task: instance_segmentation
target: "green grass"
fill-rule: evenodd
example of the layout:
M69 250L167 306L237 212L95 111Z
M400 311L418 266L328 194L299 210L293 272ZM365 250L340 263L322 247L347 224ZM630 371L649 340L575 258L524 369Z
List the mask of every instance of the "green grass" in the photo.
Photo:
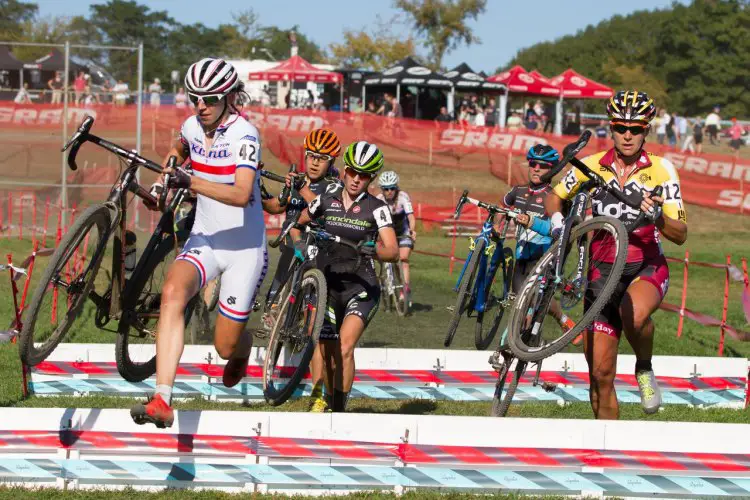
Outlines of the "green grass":
M64 491L53 488L45 488L31 489L7 487L0 487L0 499L12 499L55 500L59 498L67 500L93 500L102 499L113 500L137 498L147 500L228 500L239 498L251 498L260 500L286 498L271 494L245 493L240 494L215 491L198 491L182 489L171 489L160 492L148 492L129 489L118 491L105 490L73 491ZM532 499L548 500L569 498L569 497L549 495L541 496L531 496L516 494L507 494L467 493L421 490L408 492L398 496L393 493L376 491L351 493L345 496L338 495L310 496L297 495L293 498L334 499L341 498L371 500L418 500L482 500L491 499L495 500Z
M442 258L415 254L411 257L415 308L412 316L405 318L380 311L369 326L361 345L368 347L441 348L445 331L451 315L447 308L455 303L453 287L460 271L460 263L456 263L453 274L449 275L449 260ZM725 262L725 254L731 254L735 265L741 268L739 259L748 255L747 244L750 227L750 219L689 205L688 214L690 231L687 244L681 248L668 242L663 245L667 255L682 259L687 248L692 261ZM656 326L655 355L717 356L719 329L704 327L689 320L685 321L682 338L676 338L678 318L675 314L659 311L654 316ZM14 346L0 346L0 358L4 375L0 380L0 405L128 407L133 400L107 397L75 398L34 398L20 402L20 374ZM424 183L425 167L416 165L392 166L399 171L405 188L417 187L449 191L452 185L460 189L466 186L479 193L494 192L484 198L490 201L498 199L507 187L487 172L451 173L451 169L437 169L434 183ZM720 318L722 311L724 280L724 271L693 266L690 270L687 307ZM361 401L354 400L351 410L391 413L409 412L418 413L487 415L489 406L481 403ZM746 413L732 410L695 410L688 408L671 407L650 419L733 421L745 422ZM553 404L526 404L514 406L510 413L525 416L549 415L564 418L591 418L587 405L558 406ZM451 242L437 225L419 227L418 249L441 253L450 253ZM77 321L65 342L114 342L114 333L98 330L90 319ZM742 284L732 282L730 289L728 323L740 329L749 329L740 305ZM454 340L452 349L473 349L473 321L464 319ZM0 276L0 323L10 323L12 312L7 276ZM667 301L679 305L682 287L682 264L671 264L671 282ZM194 401L178 404L183 409L223 408L227 409L270 410L265 405L254 405L244 408L237 405ZM29 252L29 242L3 239L0 243L0 253L13 252L18 262ZM750 344L726 338L725 356L750 357ZM637 406L624 406L622 418L646 418ZM467 239L458 238L456 252L459 257L467 254ZM35 270L32 284L38 280L46 258L41 258ZM281 410L301 409L305 402L293 402L283 406ZM619 352L632 353L628 343L623 340ZM250 328L257 326L259 315L252 315ZM93 311L89 306L82 316L90 318ZM278 252L271 250L272 269ZM139 235L139 243L145 244L147 235ZM261 294L271 281L270 272Z

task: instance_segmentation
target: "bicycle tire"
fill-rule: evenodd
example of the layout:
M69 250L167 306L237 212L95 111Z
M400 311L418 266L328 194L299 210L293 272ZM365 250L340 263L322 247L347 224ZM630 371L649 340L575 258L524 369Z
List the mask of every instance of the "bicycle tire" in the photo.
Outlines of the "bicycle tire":
M505 417L512 402L515 393L521 378L525 372L527 365L526 361L516 360L516 366L513 372L512 378L504 395L502 392L502 386L498 381L499 389L496 384L496 390L493 399L493 403L491 416L498 417ZM506 368L504 377L506 378L510 367Z
M505 308L497 303L497 310L492 320L491 325L485 334L483 329L484 317L491 308L478 313L475 329L475 346L477 350L484 350L490 345L496 334L505 312ZM509 248L505 247L503 250L503 258L506 263L510 262L506 267L503 278L503 295L501 300L504 301L510 291L510 287L514 262L513 257L513 251ZM489 301L491 293L491 288L494 283L495 276L498 270L502 269L502 265L498 265L494 275L488 279L488 284L486 290L485 305L492 305Z
M476 243L469 262L463 275L460 283L458 295L452 318L444 340L444 346L449 347L453 340L459 324L460 320L468 305L467 300L471 297L468 294L469 290L474 293L473 288L479 260L484 250L485 242L483 239L479 239Z
M116 365L121 376L129 382L140 382L153 375L156 370L156 354L146 361L141 362L134 360L130 352L130 331L132 326L132 316L138 305L143 299L142 294L158 265L166 260L175 248L173 238L167 237L157 244L141 272L131 278L133 282L129 287L129 295L123 298L123 312L119 322L115 346ZM202 299L198 293L187 304L184 315L185 325L188 325L197 301Z
M60 242L52 256L32 296L19 337L19 352L22 362L27 366L34 366L45 360L62 340L81 311L95 280L105 253L104 249L109 239L111 222L110 209L103 204L89 206L74 222ZM36 321L47 292L53 293L50 285L56 275L60 273L71 257L75 255L75 250L95 225L98 232L98 239L94 247L94 254L81 276L87 276L77 296L69 306L65 317L49 337L39 347L35 346L34 339Z
M284 386L277 388L271 380L271 375L275 370L284 342L282 328L289 310L290 306L294 307L291 314L295 314L304 301L295 296L295 301L289 301L289 293L284 298L278 318L272 330L265 356L263 368L263 390L265 401L274 406L281 405L289 399L294 392L307 371L321 332L327 308L327 285L323 273L317 269L309 269L304 274L300 283L299 293L304 293L306 286L313 285L316 289L317 296L315 303L316 314L312 328L312 335L308 337L302 351L300 362Z
M535 268L524 283L516 299L516 306L510 322L508 336L509 345L514 355L523 361L532 362L539 361L559 352L588 327L603 308L615 290L625 266L627 257L628 236L625 228L621 221L609 216L600 216L577 225L571 231L569 241L574 241L579 237L591 230L608 227L614 234L617 246L615 260L602 290L575 326L551 342L544 342L538 346L528 346L522 337L522 323L526 316L518 313L526 302L527 295L534 292L534 285L537 279L537 270L546 268L553 260L560 244L559 240L554 243L543 256Z
M395 308L398 315L403 317L409 314L409 295L401 277L402 273L400 264L393 265L394 289L400 285L402 293L401 295L393 293Z
M382 263L379 277L379 281L380 287L383 292L382 302L383 312L390 312L393 306L391 302L392 298L392 294L387 291L390 290L387 281L387 277L386 266L390 265L390 263Z
M206 304L208 312L213 312L216 308L218 304L220 292L221 282L221 276L218 276L215 280L212 291L211 295L207 304Z

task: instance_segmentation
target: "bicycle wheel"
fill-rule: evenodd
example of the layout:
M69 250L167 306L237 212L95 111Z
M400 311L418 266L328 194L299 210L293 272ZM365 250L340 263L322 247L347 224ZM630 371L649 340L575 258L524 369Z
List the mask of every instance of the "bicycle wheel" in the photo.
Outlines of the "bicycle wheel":
M388 274L386 270L386 266L390 266L390 263L382 263L379 277L379 281L382 295L381 298L381 303L384 312L389 312L394 308L392 300L393 294L391 289L391 285L388 279Z
M409 312L409 295L407 290L403 283L401 267L400 265L393 265L394 288L393 299L397 313L401 316L406 316Z
M505 363L498 376L491 412L491 416L498 417L505 417L512 401L520 380L526 369L527 363L518 359L512 358L509 363ZM514 359L516 363L511 375L510 383L503 394L503 389L507 380L507 376Z
M265 356L263 371L263 388L266 401L275 406L281 405L289 399L306 373L320 335L324 320L327 300L327 286L323 273L316 269L309 269L303 274L298 293L293 297L289 294L285 295L278 318L272 330Z
M502 280L502 291L499 297L494 295L491 291L495 280L495 276L488 276L485 294L485 310L477 313L477 319L475 329L475 346L477 350L485 350L490 344L494 338L501 322L504 316L506 305L506 300L510 292L514 259L513 258L513 251L509 248L503 248L503 257L505 264L505 269ZM485 326L484 321L485 314L492 317L492 322ZM502 264L499 264L495 272L502 269ZM496 310L493 318L491 315L493 308Z
M118 334L116 339L115 354L118 371L125 380L132 382L139 382L153 375L156 370L156 357L155 342L159 319L159 311L161 303L161 290L166 279L168 270L177 255L173 238L167 237L157 244L143 268L138 273L133 275L127 290L128 294L123 299L123 313L118 325ZM197 302L203 299L197 294L188 304L185 311L185 324L188 324Z
M573 228L569 239L567 256L563 264L560 283L555 283L554 270L557 250L561 242L555 242L535 266L519 292L510 322L508 336L510 348L519 359L529 362L539 361L561 351L590 325L609 300L617 285L626 263L628 240L627 231L619 220L606 216L602 216L583 222ZM566 307L564 312L576 324L568 330L562 329L557 321L547 314L553 299ZM587 285L587 277L592 274L606 275L601 291L588 305L584 299ZM614 245L615 257L606 272L599 271L602 261L611 251L610 245ZM601 238L606 238L609 245L600 245ZM579 263L583 272L579 274Z
M19 352L24 365L34 366L45 360L62 340L73 324L81 315L83 307L89 294L92 290L105 252L106 245L110 235L110 209L101 203L87 208L72 225L60 242L52 256L34 292L19 335ZM94 315L93 308L88 312Z
M449 347L452 342L462 315L473 301L471 299L475 293L474 289L474 285L480 257L484 251L485 243L484 239L479 239L476 244L461 280L456 305L454 309L453 314L444 342L444 347Z
M214 280L208 284L207 283L208 294L206 297L206 304L208 312L213 312L215 309L218 303L220 293L221 281L221 277L219 276Z

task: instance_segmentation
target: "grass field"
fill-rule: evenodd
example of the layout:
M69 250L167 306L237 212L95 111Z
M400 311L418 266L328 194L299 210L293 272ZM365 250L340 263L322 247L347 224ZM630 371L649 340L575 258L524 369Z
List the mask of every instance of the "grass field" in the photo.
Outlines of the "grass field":
M441 348L445 330L451 314L446 308L456 302L453 290L461 264L456 264L453 275L448 274L449 261L443 258L414 254L412 260L414 313L406 319L379 311L362 339L365 347ZM691 261L724 262L727 254L732 255L733 263L740 268L740 257L747 257L750 219L690 205L688 211L690 230L688 241L683 247L665 243L665 251L670 256L682 258L686 249L690 251ZM434 168L426 178L424 165L388 165L400 173L402 186L416 198L429 199L431 192L450 193L468 187L474 195L495 202L508 188L489 172L468 172ZM660 311L653 316L657 326L655 355L716 356L720 329L703 327L686 319L682 338L676 339L677 315ZM14 346L0 346L0 359L3 367L0 382L0 406L17 406L129 407L133 400L104 397L72 398L32 398L22 402L20 395L20 371ZM401 402L354 400L351 405L351 411L392 413L487 415L490 404L411 401ZM724 274L721 270L691 267L687 303L689 308L720 318L722 310ZM729 410L699 410L671 407L648 419L748 422L748 413ZM511 407L511 415L568 418L591 418L590 409L585 405L526 404ZM440 253L450 253L451 241L435 225L419 227L418 249ZM90 319L78 322L69 334L66 342L114 342L114 333L98 331ZM740 329L749 328L740 307L741 283L731 283L728 323ZM12 313L7 277L0 276L0 327L9 324ZM464 320L454 341L452 349L473 349L473 322ZM682 286L682 266L671 265L671 282L667 301L679 305ZM29 248L29 241L0 240L0 254L11 252L16 256L25 256ZM725 349L726 356L750 357L750 344L735 341L728 337ZM178 408L189 409L217 408L216 404L203 401L178 402ZM241 406L230 403L217 405L222 409L243 410L270 410L266 405ZM622 419L646 419L637 406L625 406ZM283 405L279 410L305 409L306 400ZM457 240L457 256L467 253L467 239ZM34 282L39 278L45 259L40 259L34 274ZM271 158L268 167L279 172L285 169ZM627 342L622 342L620 352L631 353ZM250 327L257 325L258 318L256 314L251 319ZM90 308L83 316L92 317ZM272 262L278 252L271 251ZM138 242L145 242L145 234Z
M277 495L252 493L242 495L211 491L200 491L176 489L169 489L162 492L146 492L126 489L121 491L95 490L87 491L65 491L49 488L42 488L30 490L23 488L0 487L0 499L11 499L56 500L60 498L67 500L95 500L104 498L114 500L138 498L148 500L229 500L249 497L260 500L281 498ZM411 500L415 499L424 500L454 500L458 499L487 500L497 500L532 499L549 500L564 499L569 497L549 495L543 496L536 496L512 494L465 493L422 490L408 492L398 496L394 493L373 491L349 494L345 497L349 499L378 500ZM341 498L341 495L326 495L313 497L321 499L330 499Z

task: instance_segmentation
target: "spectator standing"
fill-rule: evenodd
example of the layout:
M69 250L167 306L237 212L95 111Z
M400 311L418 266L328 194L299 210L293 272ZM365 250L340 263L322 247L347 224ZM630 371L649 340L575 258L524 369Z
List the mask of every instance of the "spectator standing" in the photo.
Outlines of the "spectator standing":
M666 115L670 117L667 122L666 130L665 130L669 146L674 148L677 142L676 131L676 116L674 113L671 115Z
M14 99L14 103L21 104L32 104L31 97L28 91L28 83L24 83L22 88L20 88Z
M160 96L163 91L160 82L160 78L155 78L152 84L150 84L148 90L150 93L150 107L160 107Z
M490 98L489 103L485 111L485 122L486 126L492 128L496 127L497 123L497 116L498 110L495 98Z
M477 127L485 127L486 123L485 116L485 111L482 107L478 107L476 111L476 113L474 117L474 126Z
M554 129L555 120L554 111L554 105L547 102L544 106L543 115L544 127L543 132L548 133L553 133Z
M48 88L52 90L51 100L51 104L62 104L62 91L64 84L61 76L59 72L56 72L55 76L47 82Z
M684 140L680 151L683 152L687 151L694 152L698 149L698 153L700 153L702 149L703 129L700 119L696 118L693 123L691 134L685 134Z
M469 121L471 125L477 125L476 120L477 116L480 111L480 106L478 102L478 95L471 95L470 100L468 104L468 109Z
M436 115L435 122L442 123L449 123L453 120L451 116L448 112L446 106L441 106L440 108L440 112L437 116Z
M683 116L680 116L676 118L677 143L680 143L680 141L685 141L689 135L688 134L688 130L689 126L687 118Z
M377 114L377 109L374 100L372 100L368 102L365 112L371 114Z
M187 103L188 99L187 95L185 92L183 87L179 87L177 94L175 96L175 106L179 108L183 108L187 107Z
M715 145L718 138L718 132L720 129L720 125L721 119L719 114L720 110L720 106L715 106L712 113L708 114L705 120L705 125L706 129L711 145Z
M521 129L523 125L523 121L521 117L521 113L517 110L514 110L511 115L507 120L507 128L510 130L516 130Z
M124 106L127 102L129 92L129 88L128 84L123 82L122 80L118 80L117 84L113 88L112 90L114 94L114 104L119 107Z
M75 104L78 105L81 101L83 97L87 84L84 71L80 71L74 82Z
M742 126L737 121L736 117L731 118L732 124L728 132L730 139L729 145L734 151L734 156L739 158L739 150L742 144L742 135L744 135L744 130Z
M658 144L663 145L665 141L667 129L671 118L664 108L661 108L658 112L656 131L657 135L657 140Z
M401 104L398 101L395 96L389 93L385 93L385 98L387 102L388 102L390 106L390 110L387 114L388 117L397 118L403 118L403 112Z

